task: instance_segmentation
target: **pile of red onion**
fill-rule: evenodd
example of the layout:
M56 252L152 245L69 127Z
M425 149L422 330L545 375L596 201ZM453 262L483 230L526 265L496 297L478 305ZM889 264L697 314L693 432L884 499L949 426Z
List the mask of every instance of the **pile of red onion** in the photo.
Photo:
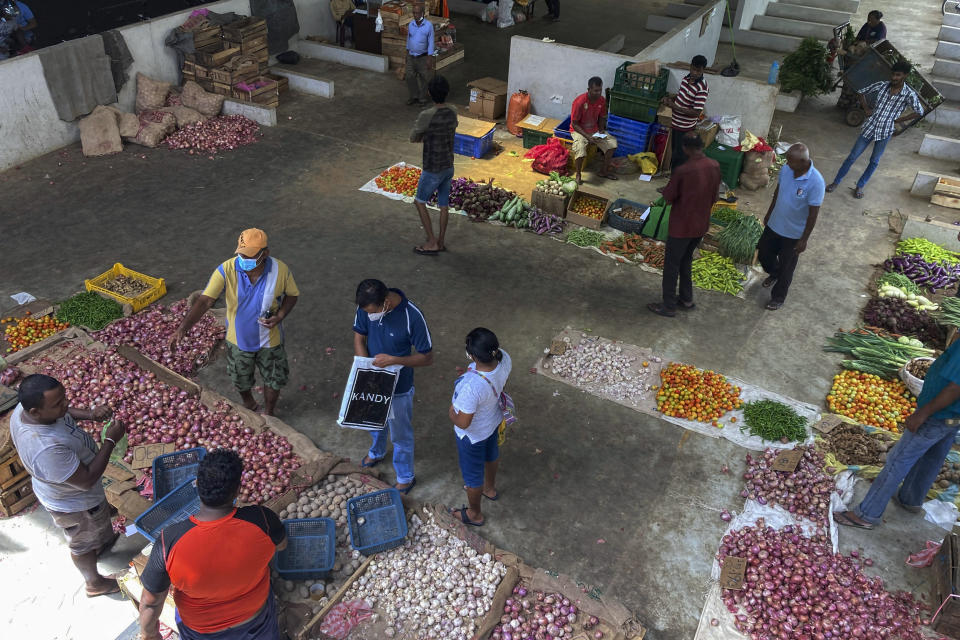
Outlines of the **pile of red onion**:
M804 537L796 527L788 526L779 531L766 526L761 517L755 527L749 527L724 535L719 557L736 556L746 558L745 588L741 590L723 589L723 598L729 612L735 615L735 627L753 640L791 640L804 638L812 640L896 638L900 640L921 640L920 626L928 622L920 617L920 606L908 592L891 593L884 590L881 578L863 575L857 553L849 557L833 553L829 539L823 536Z
M823 472L824 462L823 455L814 448L801 446L796 448L803 451L803 456L793 472L774 471L771 467L779 451L768 448L761 457L755 458L751 454L746 455L747 471L742 475L747 485L740 495L763 504L772 503L779 505L791 513L808 519L822 527L828 523L830 496L835 489L835 481Z
M191 329L184 340L180 341L174 351L169 350L168 344L170 337L180 325L189 308L186 300L180 300L168 308L161 305L153 305L142 311L110 323L102 330L91 334L95 339L109 345L125 344L133 347L143 354L184 376L190 377L206 363L215 344L225 336L225 328L210 314L205 314Z
M242 502L257 503L268 501L284 493L290 485L290 477L300 463L287 439L267 430L256 434L225 401L211 409L202 404L198 398L158 380L153 372L147 372L111 349L104 351L85 351L65 362L56 362L43 358L33 364L42 364L41 371L56 378L64 385L70 406L81 408L90 408L107 404L114 412L113 419L122 421L127 427L129 446L158 443L175 443L178 449L203 446L210 450L221 447L236 450L244 461L244 474L239 497ZM81 426L99 442L102 423L80 422ZM132 460L132 451L127 451L126 461Z
M241 146L256 142L261 135L259 124L250 119L239 115L216 116L201 122L188 125L164 139L164 143L171 149L188 149L208 153L224 150L231 150Z
M513 597L506 599L503 614L498 625L494 628L490 636L490 640L563 640L573 638L578 626L588 632L592 632L589 637L599 640L604 637L604 633L596 628L600 621L594 616L584 617L576 605L559 593L547 594L538 591L531 593L523 586L519 584L513 588Z

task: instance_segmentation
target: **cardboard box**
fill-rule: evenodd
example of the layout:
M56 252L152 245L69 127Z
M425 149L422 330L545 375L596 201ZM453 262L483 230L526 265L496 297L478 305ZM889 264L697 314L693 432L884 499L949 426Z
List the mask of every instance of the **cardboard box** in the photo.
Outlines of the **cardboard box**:
M672 127L672 110L669 106L662 105L657 112L657 122L662 125L668 127Z
M716 123L709 123L709 127L702 124L697 126L697 131L704 144L704 148L709 147L713 142L719 131L719 125Z
M490 77L486 77L467 83L470 95L468 109L474 115L489 119L496 119L501 117L505 114L507 93L507 82Z
M598 189L581 185L571 198L567 210L566 220L575 224L592 229L599 229L606 220L609 203L614 198L608 193ZM603 217L600 219L593 218L582 215L573 210L578 200L585 197L590 197L601 201L604 209Z
M567 213L567 207L570 197L568 196L560 196L544 192L534 189L531 196L531 204L546 213L565 218Z
M660 64L659 60L646 61L638 62L626 67L626 71L633 73L640 73L648 75L658 75L660 72Z

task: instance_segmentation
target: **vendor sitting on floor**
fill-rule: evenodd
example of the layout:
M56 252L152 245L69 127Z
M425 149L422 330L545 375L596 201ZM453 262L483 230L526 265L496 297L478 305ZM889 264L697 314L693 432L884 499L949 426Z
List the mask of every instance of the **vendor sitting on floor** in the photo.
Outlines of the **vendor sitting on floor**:
M606 132L606 101L603 95L602 78L592 77L588 82L588 91L574 99L572 105L570 129L572 137L572 147L575 163L577 184L582 184L581 172L589 146L594 145L604 154L603 169L598 175L611 180L617 180L616 174L612 171L611 166L614 151L617 147L617 140Z

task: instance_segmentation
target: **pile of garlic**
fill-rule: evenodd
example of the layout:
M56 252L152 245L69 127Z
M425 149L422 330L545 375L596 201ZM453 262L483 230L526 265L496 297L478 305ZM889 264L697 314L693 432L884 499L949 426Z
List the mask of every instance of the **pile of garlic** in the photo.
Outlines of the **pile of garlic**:
M344 601L361 598L384 615L386 637L401 636L405 638L427 639L462 640L472 637L477 628L477 623L489 612L496 589L506 573L506 567L488 554L479 554L465 542L435 523L432 513L425 511L426 523L416 514L412 515L407 541L400 547L378 555L345 594Z
M555 375L570 379L574 385L588 386L592 391L614 397L621 400L629 400L636 404L642 394L651 390L649 362L637 363L638 357L623 353L622 345L581 334L581 341L576 347L568 344L572 341L566 336L563 340L569 345L564 353L545 358L543 365L544 369L552 370ZM660 362L660 357L652 357L651 362Z

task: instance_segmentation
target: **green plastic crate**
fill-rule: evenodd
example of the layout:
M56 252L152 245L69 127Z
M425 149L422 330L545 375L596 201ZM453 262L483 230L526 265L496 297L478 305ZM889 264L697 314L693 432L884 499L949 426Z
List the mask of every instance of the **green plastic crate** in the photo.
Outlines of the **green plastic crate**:
M615 80L613 90L638 97L656 100L660 99L666 94L669 72L667 68L663 68L658 75L654 75L628 71L626 68L636 63L630 62L624 62L616 71Z
M646 123L655 122L660 104L659 99L644 98L611 89L610 96L610 114Z
M549 138L553 136L553 130L539 131L522 127L523 135L523 146L525 149L529 149L539 145L546 144Z
M744 154L729 147L722 147L715 142L705 149L705 155L716 160L720 165L721 173L723 180L729 189L735 189L739 183L739 176L742 171Z

